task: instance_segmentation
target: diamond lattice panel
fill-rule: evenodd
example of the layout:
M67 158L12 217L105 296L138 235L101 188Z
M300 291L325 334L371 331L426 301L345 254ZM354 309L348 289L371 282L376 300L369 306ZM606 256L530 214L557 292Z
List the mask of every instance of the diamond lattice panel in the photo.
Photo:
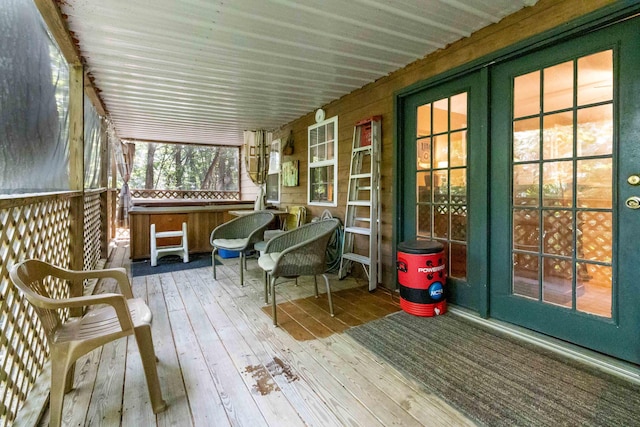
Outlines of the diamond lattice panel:
M33 309L17 292L10 282L9 270L15 263L28 258L37 258L65 267L69 265L69 221L70 199L54 197L42 198L32 204L16 206L0 210L0 256L3 261L0 269L0 426L11 425L48 357L48 349L43 331ZM48 285L52 295L64 294L66 288L63 283L49 281Z

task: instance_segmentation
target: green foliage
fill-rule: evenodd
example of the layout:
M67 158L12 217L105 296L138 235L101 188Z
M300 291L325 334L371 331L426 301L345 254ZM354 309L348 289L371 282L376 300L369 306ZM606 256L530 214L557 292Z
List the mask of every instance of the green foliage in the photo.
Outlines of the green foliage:
M145 188L145 181L149 172L148 168L152 167L153 189L186 190L201 190L239 191L239 147L231 146L212 146L177 144L149 143L136 143L134 165L130 181L130 188ZM149 147L155 145L152 164L148 166L147 162Z

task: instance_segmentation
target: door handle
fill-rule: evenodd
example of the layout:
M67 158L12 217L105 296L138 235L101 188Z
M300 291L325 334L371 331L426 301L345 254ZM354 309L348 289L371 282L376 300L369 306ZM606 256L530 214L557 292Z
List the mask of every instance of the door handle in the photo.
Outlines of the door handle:
M640 197L636 196L632 196L628 198L627 198L625 202L625 203L628 208L636 210L636 209L640 209Z

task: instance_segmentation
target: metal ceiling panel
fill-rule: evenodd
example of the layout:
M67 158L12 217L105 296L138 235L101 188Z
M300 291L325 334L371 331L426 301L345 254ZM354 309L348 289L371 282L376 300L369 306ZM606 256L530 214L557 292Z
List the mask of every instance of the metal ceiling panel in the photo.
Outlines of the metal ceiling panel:
M524 7L535 4L535 0L174 0L64 0L59 3L70 29L78 40L81 53L121 138L161 141L238 145L242 143L242 131L248 129L275 129L484 27Z

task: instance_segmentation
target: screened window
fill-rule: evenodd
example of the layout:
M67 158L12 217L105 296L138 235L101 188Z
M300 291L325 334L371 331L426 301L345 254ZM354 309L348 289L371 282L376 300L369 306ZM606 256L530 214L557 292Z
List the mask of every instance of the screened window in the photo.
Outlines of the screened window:
M309 184L308 191L308 204L313 205L337 206L337 163L338 159L337 150L337 143L338 117L336 116L313 125L308 128L308 170Z
M0 173L0 194L9 194L69 190L68 170L68 123L69 73L67 63L47 31L40 14L33 3L28 1L3 1L0 10L0 94Z
M281 142L280 138L271 142L269 157L269 165L266 186L266 196L267 202L274 203L279 203L280 201L281 164L281 150L280 152Z
M133 171L130 179L129 186L135 189L235 191L239 191L239 163L240 147L232 146L223 146L180 144L146 143L137 142L136 145Z
M84 163L85 171L84 184L85 188L95 189L100 187L101 161L100 156L103 139L102 124L102 120L91 102L85 94L84 101Z

